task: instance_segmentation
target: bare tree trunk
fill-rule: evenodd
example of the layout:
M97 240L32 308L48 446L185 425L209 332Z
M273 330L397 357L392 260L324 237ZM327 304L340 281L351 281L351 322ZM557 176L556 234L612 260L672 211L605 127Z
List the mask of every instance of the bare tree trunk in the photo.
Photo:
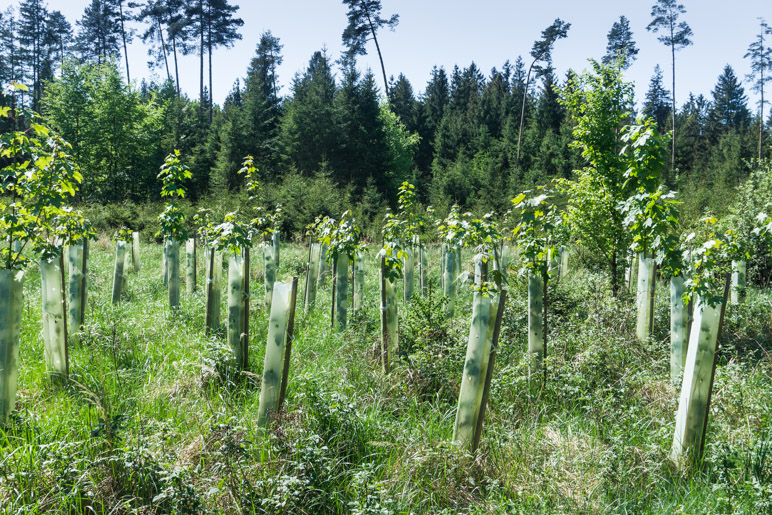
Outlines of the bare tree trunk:
M203 0L199 0L199 14L200 36L200 98L200 107L203 108L204 96L204 45L205 41L204 34L204 21L203 4Z
M530 78L531 73L536 60L534 60L529 67L528 71L523 95L523 99L521 109L521 114L517 148L516 165L515 169L519 171L520 165L521 147L522 135L522 131L524 123L524 116L527 99L528 90Z
M130 71L128 58L127 47L126 35L124 23L124 18L122 6L123 0L118 0L119 12L120 13L121 31L123 47L127 74L127 82L129 85L131 81L130 76Z
M366 9L366 13L368 21L379 58L382 70L385 92L388 102L390 102L390 96L387 77L380 47L377 39L376 32L371 19L368 11Z
M167 75L167 80L171 80L171 76L170 73L168 60L163 33L162 25L159 20L158 27L161 44L164 61L166 71Z
M180 84L179 80L178 61L177 53L176 48L176 37L173 36L172 38L175 73L176 87L178 98L180 95Z
M209 2L208 7L208 19L207 23L208 31L208 40L207 44L208 48L209 74L209 124L211 125L212 121L213 109L212 76L212 31L211 22L212 18L211 11L211 2Z
M672 20L670 25L671 41L672 71L672 143L671 166L671 171L675 172L676 139L676 105L675 82L676 82L675 75L675 45L673 42L674 33L673 35L673 24Z

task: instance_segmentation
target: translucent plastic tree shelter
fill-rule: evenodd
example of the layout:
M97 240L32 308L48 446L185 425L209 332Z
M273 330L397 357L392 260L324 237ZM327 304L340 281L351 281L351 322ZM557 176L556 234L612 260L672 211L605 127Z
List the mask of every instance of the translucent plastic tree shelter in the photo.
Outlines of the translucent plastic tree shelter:
M170 240L167 249L167 263L168 285L168 296L170 309L178 309L180 305L180 242L175 240Z
M319 268L321 256L321 248L320 244L311 242L309 244L309 250L307 266L304 300L304 311L307 315L311 310L316 300L317 286L319 275Z
M65 315L66 311L64 267L63 255L60 251L59 256L48 259L43 257L40 261L43 326L44 350L46 365L49 372L55 375L67 377L69 372L68 359L67 322Z
M195 238L191 238L186 241L186 292L189 294L193 294L196 290L197 277L196 270L197 265L196 244Z
M77 333L79 332L85 320L85 310L87 303L87 287L88 240L85 239L78 243L70 245L67 251L68 259L68 328L71 334L71 341L75 341Z
M213 329L219 328L220 322L222 272L222 254L213 248L207 250L206 271L206 280L205 301L206 311L205 320L206 334L209 335Z
M731 286L730 303L733 305L738 305L744 300L746 288L746 270L747 266L745 260L741 260L737 261L732 261L732 273Z
M269 423L271 416L279 411L283 397L282 393L287 391L285 382L288 377L288 372L291 349L291 338L290 331L294 326L295 301L297 293L297 276L289 283L275 283L274 287L270 313L258 413L258 425L265 426Z
M272 244L264 244L263 249L264 275L265 298L264 299L266 310L270 313L273 294L274 283L276 282L277 260L277 247Z
M132 261L133 269L135 273L139 273L141 270L140 237L138 232L132 232L132 245L131 249L132 255Z
M687 355L688 345L689 313L684 298L685 287L684 286L685 280L683 276L676 276L671 278L670 283L670 303L671 307L670 328L671 341L670 366L670 371L671 381L676 382L680 379L683 373Z
M638 280L636 300L637 310L637 316L636 335L639 341L645 341L649 339L651 335L653 327L653 318L655 287L655 272L656 266L654 258L644 253L640 253L638 257Z
M542 274L529 271L527 278L528 284L528 350L530 359L529 362L529 379L540 378L543 370L543 362L546 356L546 350L544 329L545 325L544 314L544 288L546 281Z
M120 298L123 291L124 272L126 249L126 243L123 241L117 241L116 246L114 267L112 289L112 303L116 304L120 302Z
M0 424L6 423L15 406L17 384L19 343L21 326L23 282L24 272L15 270L0 270L0 320L2 324L0 328Z
M381 337L381 362L384 373L389 373L396 357L399 343L398 338L398 302L395 282L393 278L388 277L385 261L385 257L382 256L380 270L380 315Z
M364 300L364 285L366 273L365 270L366 265L365 260L365 253L361 250L357 250L354 263L353 290L354 288L353 297L352 308L354 311L358 311L362 309Z
M499 295L485 295L476 291L474 296L472 317L454 427L453 441L471 448L473 453L479 444L485 410L492 376L506 293L502 291ZM483 266L483 280L487 280L487 269Z
M676 463L698 462L702 455L708 418L711 395L714 377L718 335L722 305L710 305L698 299L696 304L693 324L691 330L676 420L676 424L671 453L671 457Z

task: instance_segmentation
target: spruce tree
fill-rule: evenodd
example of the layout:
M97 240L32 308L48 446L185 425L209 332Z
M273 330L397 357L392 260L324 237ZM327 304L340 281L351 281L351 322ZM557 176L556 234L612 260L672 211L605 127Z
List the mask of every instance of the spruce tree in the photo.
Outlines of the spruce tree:
M621 59L623 65L623 69L628 69L636 59L639 51L635 45L632 32L630 29L629 20L624 16L620 16L619 20L613 24L607 36L606 54L602 59L603 64L608 64L617 59Z
M731 130L747 128L750 122L751 116L747 106L747 98L739 80L736 76L732 67L727 64L719 77L716 85L712 92L713 100L708 123L715 138Z
M656 64L646 95L642 111L645 116L653 118L656 122L659 130L665 133L667 123L672 111L670 101L670 92L665 89L663 83L663 75L660 67Z

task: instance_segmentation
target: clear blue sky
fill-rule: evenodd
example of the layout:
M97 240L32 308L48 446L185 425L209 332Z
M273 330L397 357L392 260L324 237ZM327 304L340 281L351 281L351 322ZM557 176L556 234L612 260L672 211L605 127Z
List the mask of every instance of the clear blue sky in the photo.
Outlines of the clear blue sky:
M463 68L473 61L485 72L521 55L525 58L543 29L558 17L573 24L567 39L557 42L553 57L560 79L568 68L585 69L589 57L598 58L604 54L607 34L613 22L623 14L629 19L639 51L638 59L627 72L627 79L636 83L636 100L643 98L656 63L662 66L668 88L671 80L669 50L657 41L656 35L646 31L653 0L626 3L619 0L546 0L525 2L521 0L480 0L473 2L454 0L383 0L383 15L400 14L400 22L394 33L386 31L379 37L388 75L405 73L417 93L424 91L432 65L444 66L449 71L456 64ZM239 16L244 19L243 38L231 49L219 49L214 54L214 99L220 104L238 77L243 77L262 31L271 30L283 43L284 62L278 71L283 95L289 94L292 77L305 68L312 53L325 45L334 59L341 53L341 34L346 24L346 9L339 0L230 0L240 6ZM690 92L709 95L725 65L730 63L741 80L750 71L749 62L743 56L758 30L758 17L764 17L772 24L772 3L768 0L681 0L688 12L681 18L688 22L694 32L693 45L677 53L677 100L680 105ZM192 55L181 62L182 89L195 98L198 90L198 59ZM49 8L61 10L74 26L89 0L48 0ZM129 50L133 77L148 77L146 49L136 40ZM379 86L382 82L375 47L370 43L368 56L360 57L359 67L374 70ZM755 105L756 97L746 82L745 89L750 101ZM17 0L0 0L0 8L18 4Z

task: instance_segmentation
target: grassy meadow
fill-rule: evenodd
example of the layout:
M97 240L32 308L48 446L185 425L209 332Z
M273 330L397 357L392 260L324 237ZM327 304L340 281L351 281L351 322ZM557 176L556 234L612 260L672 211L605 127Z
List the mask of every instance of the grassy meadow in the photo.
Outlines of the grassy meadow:
M613 300L605 277L571 262L572 274L549 287L547 356L545 382L528 384L526 282L510 269L511 282L481 446L475 457L450 443L470 321L472 288L461 284L454 320L444 320L439 289L439 250L428 251L429 294L406 308L400 304L400 361L389 376L384 376L376 358L379 330L379 296L375 249L369 249L364 309L349 316L349 328L341 334L330 329L331 282L320 285L314 312L303 315L302 296L307 248L296 243L283 246L278 278L301 277L287 401L267 432L256 425L267 326L259 249L253 250L249 372L237 375L228 370L225 337L227 295L223 294L222 328L207 339L204 329L203 252L198 253L198 292L185 294L183 272L181 310L171 314L161 276L161 246L143 242L141 273L130 273L124 299L118 306L110 303L114 245L105 236L91 246L86 324L78 342L70 345L70 382L51 381L44 367L39 273L33 265L25 278L17 408L9 426L0 429L0 513L358 513L772 513L772 293L751 290L744 305L728 308L719 354L704 461L691 475L680 471L668 461L680 388L669 381L669 287L661 281L657 285L654 338L646 345L636 342L634 296L628 292ZM472 271L471 254L465 253L465 270Z

